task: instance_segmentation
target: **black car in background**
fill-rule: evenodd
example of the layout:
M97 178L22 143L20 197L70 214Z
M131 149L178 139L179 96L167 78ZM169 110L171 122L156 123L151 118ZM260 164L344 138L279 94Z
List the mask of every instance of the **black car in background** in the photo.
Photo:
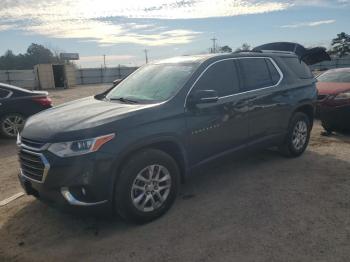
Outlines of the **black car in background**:
M307 65L295 53L258 50L254 52L180 57L148 64L140 68L107 93L68 103L36 115L28 120L18 140L21 171L19 179L26 192L50 204L70 209L114 210L125 219L140 223L150 221L164 214L174 202L180 185L193 170L217 158L249 148L265 148L277 146L284 155L291 157L300 156L307 148L314 117L314 104L317 98L316 81Z
M0 83L0 134L5 137L10 138L16 138L18 133L22 130L26 119L32 115L49 108L52 107L52 100L48 97L48 93L43 91L31 91L11 85Z

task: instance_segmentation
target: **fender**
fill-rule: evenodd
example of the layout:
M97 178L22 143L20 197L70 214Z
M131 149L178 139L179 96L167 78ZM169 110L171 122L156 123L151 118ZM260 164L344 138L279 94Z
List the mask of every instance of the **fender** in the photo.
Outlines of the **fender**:
M185 180L189 172L188 160L187 153L183 144L183 143L177 135L171 134L165 134L159 135L152 135L152 136L140 139L127 146L121 150L122 154L120 154L114 158L114 162L112 170L113 174L115 174L111 176L110 190L109 188L110 195L109 199L113 201L114 192L115 188L115 184L119 176L121 169L122 165L126 162L131 154L138 151L143 149L152 147L154 145L164 143L172 143L177 146L180 151L181 156L183 161L182 166L178 166L180 167L182 175L181 176L182 183Z

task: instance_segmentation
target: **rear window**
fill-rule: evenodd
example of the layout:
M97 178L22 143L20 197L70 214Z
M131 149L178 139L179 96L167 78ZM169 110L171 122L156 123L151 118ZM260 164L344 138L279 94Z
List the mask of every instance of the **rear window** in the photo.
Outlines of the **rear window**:
M274 65L273 65L269 59L261 58L247 58L243 59L240 59L239 62L242 73L243 82L242 91L248 91L276 85L280 78L280 76Z
M303 62L298 59L299 58L293 57L281 57L281 58L286 64L298 77L302 79L306 79L313 78L313 75L311 71L307 65Z

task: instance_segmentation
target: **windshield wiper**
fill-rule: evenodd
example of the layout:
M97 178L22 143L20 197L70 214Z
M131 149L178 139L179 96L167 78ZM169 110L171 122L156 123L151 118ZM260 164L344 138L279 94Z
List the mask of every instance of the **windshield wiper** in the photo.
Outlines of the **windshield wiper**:
M111 98L108 100L113 101L120 101L126 103L137 103L139 102L128 98L123 97L119 97L117 98Z

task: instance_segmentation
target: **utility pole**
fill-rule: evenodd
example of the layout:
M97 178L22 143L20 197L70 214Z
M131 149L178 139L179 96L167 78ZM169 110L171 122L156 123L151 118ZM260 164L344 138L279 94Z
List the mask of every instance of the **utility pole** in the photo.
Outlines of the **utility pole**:
M106 55L104 53L103 57L104 63L104 68L106 68Z
M209 40L213 41L212 53L216 53L216 44L217 38L213 37L213 38Z
M148 62L148 50L146 49L144 49L145 55L145 59L147 65Z

